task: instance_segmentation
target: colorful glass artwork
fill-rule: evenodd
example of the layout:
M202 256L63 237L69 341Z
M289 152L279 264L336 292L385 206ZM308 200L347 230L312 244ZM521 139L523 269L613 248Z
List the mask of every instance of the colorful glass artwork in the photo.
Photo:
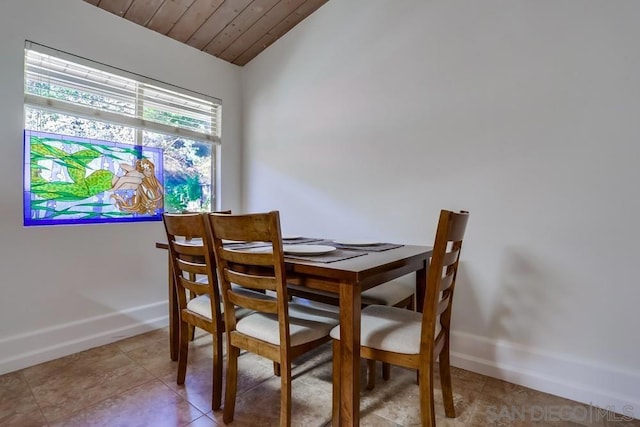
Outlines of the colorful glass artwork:
M24 226L145 221L161 221L164 204L163 173L163 153L161 149L78 137L25 130L24 135Z

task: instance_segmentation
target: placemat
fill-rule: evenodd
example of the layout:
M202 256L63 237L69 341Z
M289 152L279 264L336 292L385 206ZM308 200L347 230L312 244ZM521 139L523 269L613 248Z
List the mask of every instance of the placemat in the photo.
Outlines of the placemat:
M332 244L337 248L370 252L381 252L397 248L404 246L405 245L400 244L386 243L382 243L374 245L364 246L356 246L336 244Z
M271 243L265 242L239 242L237 243L224 243L224 247L228 249L234 249L238 250L241 249L245 249L271 246Z
M284 257L287 258L314 262L325 263L330 263L344 260L357 257L362 256L367 254L367 252L361 251L355 251L343 250L339 249L330 253L319 255L291 255L285 253Z
M317 238L303 237L298 237L296 238L285 239L283 238L282 240L283 244L299 244L317 242L324 240L324 239Z
M392 243L382 243L364 246L362 245L349 245L336 243L332 240L304 237L283 240L283 244L305 244L312 243L322 245L328 245L334 247L342 252L354 252L358 253L347 257L329 261L320 261L320 258L329 257L338 254L335 252L323 256L315 255L311 256L289 255L285 255L288 257L313 261L317 259L320 262L333 262L358 256L368 252L381 252L401 247L405 245ZM237 243L231 243L225 244L225 247L232 249L247 249L268 246L270 246L270 243L260 242L241 242Z
M369 245L352 245L340 244L335 242L331 240L323 240L322 242L318 242L318 244L330 245L335 247L339 249L343 249L356 251L373 252L380 252L389 250L397 248L404 246L403 244L387 243L381 243Z

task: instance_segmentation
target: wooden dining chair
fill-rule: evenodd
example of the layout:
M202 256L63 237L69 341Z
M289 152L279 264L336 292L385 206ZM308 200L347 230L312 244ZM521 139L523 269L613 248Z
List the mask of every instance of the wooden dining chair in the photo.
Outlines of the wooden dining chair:
M190 327L198 327L212 334L213 338L212 409L219 409L221 405L222 389L222 334L224 330L223 318L220 308L220 298L215 270L213 250L205 228L204 216L198 213L184 214L172 214L164 213L163 217L169 248L178 302L178 311L180 319L177 384L184 384L186 375L190 334Z
M361 306L364 308L370 305L381 305L404 308L415 312L415 285L409 284L402 280L395 279L361 292ZM304 286L289 283L288 289L291 295L308 300L311 304L317 302L334 306L339 306L339 295L321 290L311 289ZM375 388L376 376L376 360L367 360L367 389L371 390ZM382 375L384 380L390 380L390 365L384 361L382 364Z
M171 258L174 284L178 300L179 336L177 384L184 384L186 375L188 357L189 343L193 335L193 329L197 327L210 333L213 337L212 410L220 409L222 396L222 360L223 356L222 337L225 328L212 244L205 223L205 216L199 213L177 214L164 213L163 218ZM238 313L239 317L249 312L245 310Z
M376 360L417 370L418 374L421 421L422 426L435 427L435 417L433 393L433 362L438 361L446 417L455 418L455 413L451 380L449 349L450 327L453 297L461 248L469 214L465 211L458 213L442 210L440 214L431 260L428 271L423 313L416 312L387 306L371 305L362 310L361 321L361 358ZM336 327L331 332L333 343L333 413L334 425L339 425L340 367L340 328Z
M242 349L269 359L280 365L281 391L280 414L280 426L291 426L291 363L294 358L330 340L329 331L339 323L339 314L289 302L287 287L279 215L277 211L267 213L236 215L207 214L208 225L213 238L214 249L221 285L227 331L227 378L223 419L226 424L234 419L238 372L238 356ZM249 289L268 292L275 296L275 300L268 301L237 293L230 283L235 283ZM251 249L236 249L223 245L223 239L235 241L264 242L265 246ZM234 315L233 307L241 307L255 312L239 319Z

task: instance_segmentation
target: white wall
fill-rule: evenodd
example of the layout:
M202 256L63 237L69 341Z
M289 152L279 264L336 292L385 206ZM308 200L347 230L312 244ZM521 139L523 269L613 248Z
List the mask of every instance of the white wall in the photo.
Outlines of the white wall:
M154 242L164 237L161 222L128 224L26 228L22 227L22 186L23 72L25 39L219 98L223 101L223 144L222 196L225 208L237 209L240 205L240 69L78 0L0 0L0 139L3 149L0 163L0 374L167 324L166 252L154 248Z
M636 221L640 206L637 186L640 179L640 25L639 1L536 0L514 1L332 0L243 68L244 190L246 211L281 209L284 230L327 237L372 237L386 241L431 244L439 209L465 209L471 212L454 310L454 364L584 402L629 412L628 404L640 418L640 341L638 311L640 296L636 268L640 230Z

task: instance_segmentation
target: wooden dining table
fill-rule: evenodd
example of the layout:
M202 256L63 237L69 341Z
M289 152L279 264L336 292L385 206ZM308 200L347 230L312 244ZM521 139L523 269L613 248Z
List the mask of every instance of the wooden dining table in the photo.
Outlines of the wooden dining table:
M340 313L341 359L340 426L359 426L360 380L360 340L361 292L410 273L415 272L417 310L422 311L429 259L432 252L431 247L423 246L403 245L397 248L376 252L367 252L365 255L329 263L298 259L285 257L285 267L287 271L287 280L311 288L331 292L339 295ZM169 261L168 283L169 287L170 347L171 360L177 360L177 351L179 343L179 324L177 298ZM156 248L168 249L167 242L156 242Z

